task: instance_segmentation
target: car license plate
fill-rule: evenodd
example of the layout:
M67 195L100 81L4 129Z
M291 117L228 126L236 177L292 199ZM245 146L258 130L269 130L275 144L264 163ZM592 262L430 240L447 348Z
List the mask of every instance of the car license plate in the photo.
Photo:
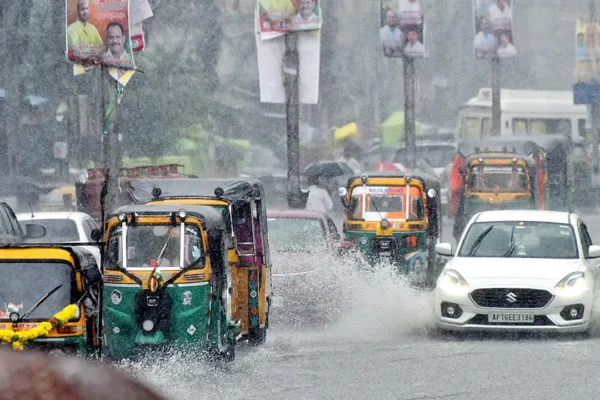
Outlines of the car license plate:
M271 303L272 307L276 308L283 307L283 299L282 297L274 296L275 297L271 297Z
M488 316L488 322L493 323L534 323L534 314L530 313L489 313Z

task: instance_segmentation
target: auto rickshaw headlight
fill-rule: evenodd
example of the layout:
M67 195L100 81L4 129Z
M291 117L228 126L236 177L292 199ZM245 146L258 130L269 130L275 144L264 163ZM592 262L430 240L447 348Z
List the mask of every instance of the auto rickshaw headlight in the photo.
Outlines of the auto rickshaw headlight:
M427 195L431 198L435 198L437 194L437 191L434 189L432 188L427 191Z
M390 222L386 219L382 219L381 222L381 226L384 230L385 229L389 228L390 224Z
M364 174L361 176L361 180L363 184L366 184L368 179L368 176Z
M405 180L407 183L411 181L412 179L411 175L405 175Z
M142 325L143 329L148 332L152 331L153 327L154 329L154 325L153 321L149 320L145 320Z
M9 315L9 317L10 321L14 323L18 322L20 315L16 312L11 312Z
M120 222L125 222L126 220L126 214L122 213L123 214L119 214L118 218Z
M512 159L513 163L516 163L517 162L517 158L516 157Z
M183 209L182 209L178 211L178 215L181 219L185 219L187 215L187 211Z

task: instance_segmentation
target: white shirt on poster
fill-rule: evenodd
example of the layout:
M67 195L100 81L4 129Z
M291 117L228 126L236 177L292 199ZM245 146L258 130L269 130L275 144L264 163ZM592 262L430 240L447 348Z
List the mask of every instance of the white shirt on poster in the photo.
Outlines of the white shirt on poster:
M317 24L319 23L319 19L315 13L312 14L308 19L309 20L304 20L302 16L298 13L295 17L294 21L296 26L300 25Z
M380 29L380 36L381 40L384 44L387 42L401 42L403 37L403 35L399 28L391 28L390 26L386 25Z
M506 57L515 56L517 52L515 46L510 43L505 47L500 46L497 51L497 55L502 58L502 57Z
M502 11L498 6L496 2L489 7L490 20L492 24L494 30L511 30L512 24L512 11L511 9L507 4Z
M425 53L425 48L423 44L418 41L413 44L414 45L409 42L406 46L404 50L404 54L408 57L424 57Z
M423 11L422 7L421 0L409 1L411 0L398 0L398 7L397 14L401 25L421 25L423 21Z
M333 202L327 190L315 185L310 185L308 189L309 192L305 208L307 210L316 211L324 213L330 212L333 208Z
M113 65L121 67L129 67L133 68L133 60L131 55L125 51L121 54L120 58L116 59L110 50L103 54L103 62L109 65Z

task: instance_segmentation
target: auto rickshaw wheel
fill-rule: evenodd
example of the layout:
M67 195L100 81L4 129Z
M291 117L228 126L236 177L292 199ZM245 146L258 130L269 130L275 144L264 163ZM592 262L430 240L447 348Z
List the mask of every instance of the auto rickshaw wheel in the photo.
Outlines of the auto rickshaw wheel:
M257 346L265 343L266 341L267 331L266 327L264 328L259 328L256 330L250 333L249 338L249 344L253 346Z

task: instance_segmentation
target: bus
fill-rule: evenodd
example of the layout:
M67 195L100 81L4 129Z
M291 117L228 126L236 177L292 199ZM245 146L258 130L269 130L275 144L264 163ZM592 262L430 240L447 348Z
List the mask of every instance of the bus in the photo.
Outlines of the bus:
M554 135L567 136L577 142L587 140L586 130L587 110L586 105L574 105L573 91L545 91L501 89L501 127L500 136L550 136ZM460 108L458 120L458 142L484 139L492 136L491 128L492 124L492 90L488 88L481 88L477 96L471 99Z

